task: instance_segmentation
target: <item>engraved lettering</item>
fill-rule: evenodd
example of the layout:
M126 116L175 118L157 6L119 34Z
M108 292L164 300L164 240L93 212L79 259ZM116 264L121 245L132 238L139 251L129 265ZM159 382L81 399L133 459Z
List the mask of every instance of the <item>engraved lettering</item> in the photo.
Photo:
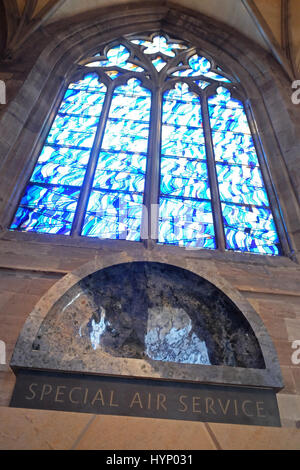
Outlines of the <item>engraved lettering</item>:
M231 400L229 398L227 401L225 407L223 407L223 404L221 399L218 399L218 402L222 411L225 416L227 415L228 409L230 405Z
M41 394L40 401L43 401L44 397L48 395L52 392L52 386L49 384L44 384L42 390Z
M151 397L152 399L151 393L148 393L148 402L147 409L150 410L151 410Z
M249 400L245 400L242 404L242 410L245 415L249 417L253 417L255 415L253 414L249 414L251 413L247 412L246 407L247 405L253 403Z
M188 408L186 404L183 400L187 398L187 396L186 395L182 395L179 397L179 401L180 403L183 407L183 409L181 408L178 409L179 412L186 412Z
M32 396L31 397L25 396L25 399L28 400L33 400L36 396L36 394L34 390L33 389L34 386L36 386L37 388L38 384L34 383L33 383L29 386L29 390L32 394Z
M61 389L65 389L68 387L64 386L58 386L57 389L55 398L55 402L64 403L64 400L60 400L59 397L59 396L64 394L64 392L61 392Z
M17 375L17 381L10 405L20 408L32 408L33 403L41 403L40 409L60 409L65 411L92 412L103 414L103 411L122 416L134 416L195 421L211 421L253 425L280 426L280 422L275 391L236 386L232 387L174 383L174 387L155 380L145 388L143 381L102 377L92 376L86 378L74 374L66 375L58 372L52 373L40 371L20 371Z
M264 407L264 402L256 402L257 416L261 418L266 418L266 415L261 413L264 411L263 405Z
M166 399L166 395L164 394L158 394L157 397L157 405L156 409L159 410L161 406L165 411L167 411L167 409L165 405Z
M207 397L205 401L206 401L206 413L209 413L210 410L215 416L217 414L214 408L213 409L214 403L214 399L211 398L211 397Z
M104 405L105 407L105 404L102 391L100 388L95 395L91 403L91 404L93 407L96 401L100 401L103 407Z
M114 393L116 392L112 391L111 390L110 399L110 407L119 407L119 404L113 403L114 399Z
M84 400L84 404L88 403L87 402L89 389L87 387L85 390Z
M143 408L142 402L140 396L140 395L137 391L134 396L131 402L130 407L131 408L136 404L138 404L142 410Z
M199 409L196 408L199 407L200 407L200 402L199 404L200 398L201 397L193 396L193 412L196 413L200 413L201 415L201 410Z
M69 394L69 399L71 403L75 404L79 404L80 402L81 401L77 401L73 400L73 395L74 391L81 390L81 387L75 387L73 388L72 388Z

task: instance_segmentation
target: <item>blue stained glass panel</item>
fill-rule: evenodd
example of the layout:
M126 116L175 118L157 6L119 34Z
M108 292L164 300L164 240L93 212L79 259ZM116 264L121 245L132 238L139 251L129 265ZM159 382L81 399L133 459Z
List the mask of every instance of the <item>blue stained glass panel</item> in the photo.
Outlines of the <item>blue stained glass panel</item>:
M182 159L161 158L161 194L174 195L184 197L189 197L201 199L210 199L211 195L209 186L206 163L202 163L197 161L188 160L181 158Z
M103 170L108 169L112 171L129 171L134 174L137 173L145 173L146 169L147 159L147 154L134 153L126 152L127 153L115 152L112 151L108 152L102 151L98 163L97 170Z
M102 148L106 150L119 150L123 152L147 153L148 147L149 126L151 105L151 92L140 86L140 82L135 79L131 79L126 86L122 86L117 88L113 99L104 137ZM126 112L126 107L129 111L129 117Z
M248 207L237 205L232 204L222 203L222 208L225 226L228 227L236 227L239 223L239 228L246 233L250 233L251 230L256 231L263 231L268 235L264 238L269 238L268 233L272 233L272 237L274 236L273 234L276 233L276 228L274 220L272 213L270 209L252 206L253 207ZM278 238L277 236L276 242L278 242Z
M237 180L241 184L249 184L257 188L264 188L264 185L260 169L257 167L242 166L238 165L233 165L217 164L216 167L217 171L217 175L220 183L228 181L234 184Z
M209 105L209 110L211 125L213 131L235 132L243 134L251 134L250 130L246 115L243 109L237 108L236 109L219 106L213 106Z
M129 79L127 83L116 88L114 94L114 100L118 100L120 98L116 98L120 95L124 95L129 98L135 96L136 98L140 98L144 97L149 99L150 97L151 99L151 91L141 85L141 81L137 79L133 78Z
M265 190L260 170L257 168L252 168L244 166L230 165L216 165L221 200L224 201L239 203L244 204L269 207L269 203L266 191Z
M222 162L230 164L239 164L251 166L251 167L259 165L257 156L252 136L247 134L238 134L230 132L213 132L212 136L214 147L215 158L217 162Z
M61 211L74 212L76 209L77 202L79 193L78 189L72 188L66 188L58 186L48 187L50 188L37 185L31 184L27 188L23 197L20 205L23 207L32 208L48 208L52 210L56 209Z
M143 196L139 194L127 194L112 192L93 190L90 197L87 211L94 214L101 216L104 214L109 214L117 217L120 211L124 214L134 214L138 207L142 202Z
M110 119L121 119L123 120L126 115L126 120L143 121L148 123L149 119L149 115L151 107L151 100L149 100L148 96L142 96L136 97L135 95L131 96L127 96L123 94L115 94L119 98L113 100L110 111Z
M183 50L187 48L184 44L174 43L170 42L168 45L166 38L158 35L153 38L152 42L147 40L134 39L130 41L134 44L140 45L144 47L144 54L156 54L161 53L166 55L170 57L175 57L175 53L174 50Z
M154 66L157 70L159 72L168 64L160 57L155 58L157 59L152 60L152 62Z
M229 228L225 227L225 235L227 243L227 248L230 250L246 252L259 254L266 255L270 255L275 256L280 255L280 249L279 244L276 244L278 237L276 232L272 232L272 237L268 239L262 238L261 231L256 232L254 231L249 234L239 229L239 227L235 228Z
M148 145L148 124L134 121L115 121L109 120L107 124L107 131L105 134L103 142L103 149L108 150L119 150L123 152L130 152L147 153Z
M123 74L121 73L123 72L121 72L117 70L108 70L105 72L108 77L112 80L114 80Z
M244 110L243 105L240 101L232 99L229 90L219 87L216 95L208 99L208 104L211 126L213 131L234 132L241 134L251 134L246 114Z
M217 74L214 72L211 71L207 73L206 72L205 76L214 80L227 83L228 83L232 82L227 78L222 75Z
M114 120L110 119L107 124L107 129L105 134L103 147L108 149L111 148L110 141L111 143L111 137L115 138L115 135L135 137L137 133L139 137L143 139L148 139L148 123L144 122L128 120L123 118L124 119L118 119ZM111 147L114 148L114 145Z
M82 166L72 167L69 165L60 166L60 165L50 162L52 163L39 164L39 162L36 166L31 179L32 182L39 182L53 184L58 185L81 186L83 182L86 170L86 166Z
M60 114L72 114L84 116L86 115L91 116L100 116L102 110L105 97L105 89L103 93L95 93L94 91L88 92L84 90L68 89L65 96L60 108L59 111Z
M191 199L187 199L183 201L179 198L161 197L161 204L160 215L161 219L166 220L172 220L176 219L199 223L200 219L200 223L209 224L213 224L213 218L211 205L211 201L200 201Z
M194 103L194 104L199 106L200 102L200 98L199 97L196 93L190 92L189 87L186 83L182 82L175 83L175 87L165 92L164 97L164 99L179 101L188 103Z
M130 62L130 52L126 47L122 45L118 45L109 49L107 52L107 59L101 60L99 61L95 60L85 65L88 67L119 67L126 70L139 72L143 72L144 69ZM98 53L95 57L99 56Z
M148 136L145 131L144 135L135 134L130 135L124 134L119 135L117 132L117 126L110 126L110 134L105 136L103 144L103 148L106 150L111 150L125 152L127 151L132 153L134 152L147 153L148 145Z
M43 232L42 233L70 234L72 224L79 197L79 191L74 189L58 187L60 186L48 188L36 185L29 185L26 190L21 202L14 220L11 226L11 230Z
M179 100L172 100L170 92L165 97L163 112L163 123L191 127L203 127L202 119L201 106L198 100L198 104L188 102Z
M130 54L129 50L122 45L117 46L109 49L107 53L107 61L103 61L103 63L101 63L101 66L107 66L107 62L111 65L117 65L121 67L126 64L127 61L130 56Z
M161 158L161 175L168 175L176 177L189 178L202 177L207 179L207 167L206 163L200 162L194 159L164 157Z
M132 241L140 241L140 236L143 196L138 194L127 194L96 191L92 191L91 194L83 228L82 235L90 237L117 239L122 239Z
M218 106L235 109L239 108L240 109L244 110L244 106L243 106L242 102L236 99L232 98L230 91L226 88L222 87L220 87L216 90L216 94L210 97L209 98L208 102L210 107L211 106Z
M190 77L202 75L209 78L214 80L223 82L230 83L230 80L222 75L211 71L211 65L210 61L206 58L195 54L188 60L188 64L189 68L182 70L178 70L172 73L173 76L182 77ZM220 71L222 73L221 68Z
M205 145L203 129L201 128L192 128L184 126L164 125L162 131L162 145L165 146L167 142L179 140L182 143L186 143L194 145L197 143L199 145Z
M258 188L251 184L236 182L224 181L219 182L219 186L221 201L231 202L250 205L254 205L268 207L269 203L266 192L264 188Z
M17 211L15 218L11 226L11 230L52 234L70 235L72 224L74 217L74 213L71 213L46 209L41 210L24 208L20 206Z
M81 186L85 176L87 165L90 155L90 151L58 147L45 146L38 161L34 170L30 181L33 182L56 185Z
M98 118L94 117L62 116L58 115L55 120L50 131L47 141L48 144L55 144L63 146L69 146L91 148L93 145L98 123Z
M207 176L205 174L205 180L203 181L199 178L200 179L192 178L183 178L175 177L168 175L164 175L161 179L161 193L167 195L177 196L184 197L190 197L200 199L210 199L211 195L210 194L209 184L207 180Z
M99 93L105 93L106 89L106 86L99 81L99 76L95 73L91 73L89 74L88 74L80 80L76 82L71 83L68 88L69 89L84 90L88 93L94 92Z
M180 140L176 140L176 134L172 135L173 139L168 138L168 132L166 132L166 128L164 126L163 131L163 136L161 148L161 154L164 155L183 157L191 159L195 159L204 160L206 159L206 150L204 142L202 143L184 142Z
M144 192L145 174L142 172L139 174L135 172L110 171L106 170L106 171L97 170L94 180L94 188L108 189L114 191L112 190L131 192Z
M239 251L249 252L268 255L276 255L280 254L280 244L273 216L271 210L262 208L252 207L236 206L232 204L222 204L222 207L227 245L228 249Z
M90 155L90 150L84 150L80 149L57 146L45 145L43 149L39 158L38 163L41 165L49 163L57 164L61 166L67 165L70 166L79 167L86 166L88 163Z
M186 77L202 75L206 75L209 71L211 67L211 64L209 60L204 57L202 57L197 54L194 54L188 61L189 68L185 70L180 70L173 73L174 76Z
M194 248L216 249L216 245L214 231L211 203L208 201L184 200L171 198L161 198L160 203L159 228L159 243L176 245Z

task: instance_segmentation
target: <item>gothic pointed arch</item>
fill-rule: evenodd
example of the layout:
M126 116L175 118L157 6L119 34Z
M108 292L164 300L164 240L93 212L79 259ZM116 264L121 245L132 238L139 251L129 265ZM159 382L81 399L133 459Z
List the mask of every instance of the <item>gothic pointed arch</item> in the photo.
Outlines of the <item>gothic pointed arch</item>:
M273 217L278 206L272 186L269 182L263 160L252 117L247 109L243 88L234 76L221 68L216 59L206 56L190 43L172 38L163 31L145 35L126 35L101 47L80 61L69 78L62 101L58 103L56 116L49 126L49 131L10 228L18 231L134 241L143 240L192 248L228 250L270 255L279 255L287 241L281 219Z
M292 216L299 210L294 198L289 195L296 196L295 178L280 142L280 124L273 111L275 109L268 97L276 98L278 104L277 108L287 113L284 120L289 127L294 147L288 154L289 158L297 147L292 112L284 102L285 96L275 76L271 85L272 89L268 95L262 94L264 80L268 80L273 73L269 58L263 56L254 48L253 58L239 52L237 45L239 41L233 41L227 36L227 41L218 41L214 28L206 29L213 24L206 18L194 18L174 7L168 9L164 6L153 12L149 6L143 12L134 6L125 13L126 19L122 34L141 36L146 31L164 31L171 37L178 38L178 25L182 21L189 26L189 33L182 27L179 37L202 51L204 56L214 58L223 70L229 70L245 91L245 107L252 134L255 138L254 145L261 165L262 175L267 192L267 200L260 206L251 202L248 206L254 206L254 212L247 209L247 203L235 200L232 206L221 199L221 204L214 203L213 220L216 242L219 249L265 253L265 250L255 247L250 227L257 224L258 219L264 223L264 229L255 226L253 230L262 237L272 234L271 238L272 254L281 252L285 255L293 257L293 232L298 233ZM22 109L22 122L15 122L16 131L1 148L4 152L2 160L4 165L19 169L8 182L2 198L3 214L1 225L5 230L11 226L18 206L25 196L24 188L30 179L57 110L71 77L74 76L74 65L86 58L89 53L103 47L120 36L119 22L114 14L106 31L105 19L110 18L110 11L106 10L104 16L96 19L92 17L78 27L62 34L43 51L18 96L4 116L4 124L14 120L14 108ZM250 170L256 174L256 194L261 191L261 176L255 167ZM212 198L217 202L218 188L215 180ZM242 230L236 230L233 220L242 222ZM26 129L39 129L30 139ZM217 179L226 175L219 164ZM212 224L210 219L203 230L204 236ZM210 170L209 175L210 182L216 179L214 172ZM155 227L151 235L155 240L159 237ZM218 181L220 187L227 192L229 187ZM214 237L210 229L210 244L214 244ZM102 37L97 26L101 22ZM64 50L69 51L61 61ZM53 103L53 108L49 111L49 103ZM249 178L244 173L243 182ZM276 186L280 188L280 195L276 191ZM70 226L71 214L67 220ZM62 75L66 79L62 85ZM217 141L213 139L213 145L217 145ZM245 39L240 37L241 45ZM47 114L51 119L45 121ZM192 240L193 236L189 235L188 240ZM288 191L289 197L283 197ZM41 122L45 122L41 130ZM18 186L14 185L18 178ZM58 43L65 46L57 47ZM26 121L26 127L21 128ZM14 137L18 141L13 143ZM270 219L270 210L273 214Z

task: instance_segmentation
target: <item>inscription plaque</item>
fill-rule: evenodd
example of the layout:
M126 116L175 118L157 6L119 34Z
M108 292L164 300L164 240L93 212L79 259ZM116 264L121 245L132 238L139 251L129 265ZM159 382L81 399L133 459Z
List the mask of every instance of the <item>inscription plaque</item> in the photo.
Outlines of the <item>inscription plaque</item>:
M193 421L281 427L275 390L265 389L175 382L88 375L25 370L16 371L17 379L10 407L96 414Z

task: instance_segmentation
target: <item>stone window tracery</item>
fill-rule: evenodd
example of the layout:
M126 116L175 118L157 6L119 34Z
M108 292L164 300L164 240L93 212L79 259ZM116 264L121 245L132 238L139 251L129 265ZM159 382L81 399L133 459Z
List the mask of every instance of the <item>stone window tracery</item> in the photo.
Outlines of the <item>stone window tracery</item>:
M110 43L98 52L80 62L69 83L10 228L20 231L135 241L150 239L158 243L198 249L218 249L272 255L282 254L278 227L270 200L270 188L266 186L259 147L244 91L236 79L221 68L215 61L187 43L170 37L162 32L146 36L127 36Z

